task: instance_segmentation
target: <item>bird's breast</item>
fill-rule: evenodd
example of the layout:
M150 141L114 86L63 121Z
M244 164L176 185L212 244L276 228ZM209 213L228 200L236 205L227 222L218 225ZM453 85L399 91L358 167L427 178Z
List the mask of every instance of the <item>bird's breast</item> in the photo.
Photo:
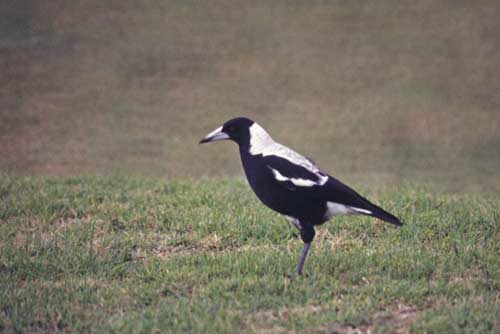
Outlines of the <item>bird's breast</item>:
M271 170L265 166L265 165L261 160L261 156L253 156L249 154L241 154L241 158L244 171L248 181L251 187L256 194L262 201L266 198L271 196L273 193L278 191L275 184Z

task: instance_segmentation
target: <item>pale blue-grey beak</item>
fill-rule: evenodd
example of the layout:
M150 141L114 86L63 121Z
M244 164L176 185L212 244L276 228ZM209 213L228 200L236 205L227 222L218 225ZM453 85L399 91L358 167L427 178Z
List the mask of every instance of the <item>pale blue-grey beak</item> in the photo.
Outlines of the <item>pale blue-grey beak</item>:
M203 138L199 143L202 144L202 143L206 143L214 141L225 140L230 139L229 135L222 131L222 126L220 126L220 127L216 129Z

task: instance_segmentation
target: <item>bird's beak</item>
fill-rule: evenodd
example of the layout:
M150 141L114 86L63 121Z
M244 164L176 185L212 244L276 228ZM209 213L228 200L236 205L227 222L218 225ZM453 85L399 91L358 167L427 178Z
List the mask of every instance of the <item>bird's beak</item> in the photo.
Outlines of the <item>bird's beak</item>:
M225 140L230 139L229 135L222 131L222 126L221 126L210 133L199 142L200 144L204 143L213 142L211 141Z

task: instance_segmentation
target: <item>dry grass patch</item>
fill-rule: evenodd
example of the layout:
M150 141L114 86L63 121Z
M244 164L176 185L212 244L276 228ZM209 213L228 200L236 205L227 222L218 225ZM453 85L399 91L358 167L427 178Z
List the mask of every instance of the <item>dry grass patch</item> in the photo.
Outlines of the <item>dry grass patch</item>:
M90 217L85 217L77 218L77 216L76 212L72 212L69 216L60 218L56 220L54 224L52 225L55 229L55 231L59 231L64 230L69 227L85 224L92 222Z
M325 250L347 250L355 246L362 246L362 241L359 239L355 239L341 235L342 234L336 235L332 234L331 232L324 228L322 229L318 229L314 241L314 247Z
M193 255L197 253L211 251L215 251L220 250L221 243L221 239L216 233L212 233L203 238L197 242L193 244L189 244L161 245L153 248L151 252L154 256L162 258L169 258L179 256L186 256ZM143 253L141 256L143 259L148 254Z
M410 328L412 324L418 317L419 311L416 307L406 305L402 303L395 303L387 307L381 306L380 311L377 312L361 325L348 325L333 324L321 325L317 327L310 328L304 331L308 333L324 333L347 334L368 334L376 332L378 333L393 334L405 334L410 333Z
M373 333L380 328L389 328L383 333L405 334L410 332L410 327L417 317L420 311L415 307L406 305L403 303L396 303L388 306L383 306L366 321L362 324L358 325L342 325L335 323L328 323L317 326L306 328L300 331L306 333L325 333L348 334L366 334ZM285 308L262 311L251 315L246 319L246 323L252 324L249 328L251 332L263 334L266 333L296 333L298 330L283 327L278 325L281 321L287 321L297 317L305 317L333 311L338 312L342 306L340 305L307 305L302 307Z
M307 306L295 307L285 307L278 309L271 309L257 312L248 316L244 321L247 325L248 329L253 333L265 334L270 333L288 333L295 332L282 326L276 325L281 321L287 321L295 317L300 317L317 314L328 311L332 308L327 305L305 305Z
M324 305L305 305L307 306L295 307L291 307L293 308L286 307L278 309L267 310L258 312L252 315L251 317L259 321L265 321L286 320L290 318L290 317L316 314L321 312L325 312L331 309L331 307Z
M483 270L477 269L470 269L472 270L467 270L461 273L455 273L453 276L452 274L448 280L449 284L465 284L469 282L480 281L482 281L486 279L486 274Z
M158 247L157 247L152 250L152 254L157 257L166 259L178 256L189 256L194 254L200 251L193 247L186 246L182 245L163 245ZM145 258L142 255L141 258Z
M252 252L266 252L283 250L283 248L276 245L266 244L261 244L257 245L253 244L246 244L241 246L231 245L223 245L222 238L221 236L214 232L204 237L198 241L192 244L178 244L170 245L166 244L155 247L151 252L154 256L162 258L170 258L178 256L188 256L200 253L207 253L220 254L229 253ZM296 240L289 240L287 244L282 244L290 252L295 251L301 246ZM139 257L143 258L147 256L147 251L143 253L140 249L136 250Z

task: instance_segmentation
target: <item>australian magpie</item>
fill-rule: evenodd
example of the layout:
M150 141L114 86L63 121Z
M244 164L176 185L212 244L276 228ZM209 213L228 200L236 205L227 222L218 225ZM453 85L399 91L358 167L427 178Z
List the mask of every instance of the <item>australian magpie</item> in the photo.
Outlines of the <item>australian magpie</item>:
M286 216L297 228L304 244L296 269L296 274L301 275L305 260L312 241L315 235L314 225L320 225L337 215L359 214L375 217L397 226L403 225L399 219L390 213L368 201L352 189L318 168L313 161L286 147L274 141L268 133L257 123L247 118L241 117L229 120L202 139L199 144L222 140L232 140L238 144L242 163L246 176L251 187L259 199L268 207Z

